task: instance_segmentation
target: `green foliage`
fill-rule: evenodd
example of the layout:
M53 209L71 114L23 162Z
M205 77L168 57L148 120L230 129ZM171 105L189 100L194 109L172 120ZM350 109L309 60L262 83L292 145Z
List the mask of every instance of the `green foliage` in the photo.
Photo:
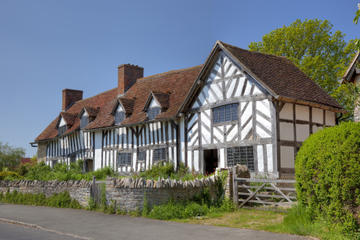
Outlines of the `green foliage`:
M87 209L91 211L94 210L95 210L97 209L97 205L95 200L94 200L91 196L88 202L88 208Z
M64 192L60 193L47 197L43 194L38 194L22 193L15 191L10 193L9 191L4 194L0 193L0 202L15 204L31 205L40 206L45 206L63 208L71 208L80 209L81 205L75 200L71 198L69 192Z
M342 83L338 88L334 90L331 96L337 99L338 103L343 106L347 113L341 115L339 119L339 121L353 121L353 115L355 107L358 105L358 100L360 95L360 91L359 87L354 84L350 83Z
M323 218L331 222L333 226L340 229L344 232L356 232L359 228L360 198L360 123L346 122L334 127L324 129L312 135L304 142L297 155L295 168L296 174L298 201L305 206L312 219L319 218Z
M284 26L273 31L263 36L262 41L250 43L249 48L251 50L280 56L284 56L289 59L328 93L331 94L339 85L338 78L342 76L347 67L350 63L356 51L355 41L352 40L347 43L344 39L345 35L340 31L333 31L333 25L327 20L312 19L302 21L298 19L288 26Z
M139 177L147 179L155 180L162 179L169 179L167 178L186 181L187 180L192 180L202 178L205 176L201 174L199 174L191 173L187 167L186 167L182 164L181 163L179 167L176 172L173 163L164 163L166 164L161 165L163 164L154 165L152 168L138 174L133 175L135 178Z
M353 22L356 24L358 24L358 21L360 17L360 8L360 4L358 4L358 8L359 8L356 12L355 15ZM359 50L360 50L360 41L359 39L356 41L356 45Z
M4 170L6 168L12 170L14 170L16 166L18 166L20 162L22 157L24 157L25 153L25 150L21 148L16 148L12 147L7 144L4 144L0 142L0 170Z
M342 240L359 239L356 233L344 233L341 228L332 226L332 224L325 220L321 218L313 219L307 208L299 204L292 207L287 213L280 228L281 232L285 232L293 234L309 236L314 236L325 240Z
M78 161L69 165L65 164L57 164L52 168L43 162L38 163L33 165L31 164L21 165L18 169L16 174L9 175L9 173L0 172L0 176L7 174L7 177L3 179L12 180L19 179L49 181L50 180L68 181L66 180L86 180L91 181L94 175L97 180L104 180L108 176L115 176L115 172L111 168L107 167L100 169L96 171L87 173L83 173L83 166L82 161Z
M144 199L142 213L141 215L144 216L148 216L149 213L151 209L147 199L146 193L145 192Z
M166 204L155 206L149 211L145 215L143 210L143 215L151 218L163 220L178 219L185 219L189 218L200 217L208 215L215 215L226 212L232 212L236 209L234 205L230 199L225 199L219 206L215 206L211 205L209 206L205 203L199 203L198 201L178 202L170 201Z
M205 205L201 205L197 203L193 202L189 203L190 204L176 203L172 201L168 203L163 205L155 206L153 208L148 215L151 219L152 218L163 220L177 219L181 219L198 216L202 216L206 214L209 210L207 206Z
M8 180L17 179L21 178L19 174L17 172L9 171L1 171L0 174L0 180Z
M101 185L101 196L100 203L100 207L105 213L107 210L107 205L106 190L106 186L103 182Z

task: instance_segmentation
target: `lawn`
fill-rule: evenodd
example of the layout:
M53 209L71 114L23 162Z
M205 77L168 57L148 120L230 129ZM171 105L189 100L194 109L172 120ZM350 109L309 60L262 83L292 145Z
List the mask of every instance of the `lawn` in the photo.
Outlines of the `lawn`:
M237 228L268 231L270 232L302 235L316 238L313 239L334 240L343 240L358 239L357 236L345 236L335 229L329 227L328 223L321 221L309 222L304 215L295 208L287 212L282 212L272 209L268 210L258 209L248 209L242 208L233 212L229 212L209 214L203 217L183 219L176 219L172 221L185 223L209 225L216 226Z
M283 220L286 215L288 215L284 212L280 212L267 210L250 209L246 209L242 208L230 213L217 213L208 215L204 217L200 217L196 218L176 220L176 221L180 222L196 224L210 225L217 226L238 228L258 230L262 230L274 232L286 232L283 228Z

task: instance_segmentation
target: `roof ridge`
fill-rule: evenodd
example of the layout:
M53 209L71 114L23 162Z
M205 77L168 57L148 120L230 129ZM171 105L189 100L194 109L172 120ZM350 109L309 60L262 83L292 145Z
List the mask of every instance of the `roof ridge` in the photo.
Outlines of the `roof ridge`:
M204 66L202 65L204 64L199 64L201 65L198 65L190 67L178 69L172 70L170 70L166 72L150 75L142 78L137 79L137 81L144 81L154 78L156 78L169 74L181 72L193 69L200 67Z
M275 58L281 60L286 60L291 62L291 60L287 58L289 57L284 56L280 56L273 54L265 53L257 51L253 51L248 49L241 48L234 45L230 44L220 41L219 41L221 44L230 46L231 47L238 49L254 54L258 54L266 56Z
M109 90L105 90L107 91L102 92L90 97L76 101L75 103L82 102L84 101L98 96L109 92L114 90L118 88L116 87Z

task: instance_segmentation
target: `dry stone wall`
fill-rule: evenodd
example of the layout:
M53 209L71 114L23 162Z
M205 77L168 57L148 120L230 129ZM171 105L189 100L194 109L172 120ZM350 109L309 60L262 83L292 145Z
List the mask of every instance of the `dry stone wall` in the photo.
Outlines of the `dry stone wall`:
M87 206L90 198L90 194L91 182L83 180L81 181L56 181L58 180L50 181L24 180L12 181L8 181L4 180L0 182L0 192L6 193L8 190L11 192L15 191L23 193L40 194L40 193L44 194L48 197L56 193L59 193L67 191L73 199L77 200L83 207Z
M141 210L143 207L145 198L150 206L158 205L167 203L169 200L182 201L191 200L194 196L202 191L205 187L209 189L211 197L215 199L217 192L217 182L219 179L215 176L210 176L212 177L190 181L182 181L167 179L157 180L134 179L130 178L116 179L108 179L106 182L106 196L109 204L116 204L116 208L126 211L134 211Z
M124 211L137 211L143 208L145 197L150 206L162 204L166 203L170 200L179 201L184 201L192 199L195 195L199 193L205 188L209 188L211 197L215 198L218 190L217 185L218 177L212 176L201 180L197 179L192 181L182 181L167 179L151 180L128 178L119 179L115 178L107 179L105 182L106 197L108 204L116 204L116 207ZM94 183L90 181L32 181L28 180L8 181L0 181L0 192L6 193L8 191L12 192L17 191L23 193L39 194L40 193L44 194L48 197L56 193L67 191L73 199L77 200L84 207L88 206L89 200L91 196L91 190ZM95 197L100 198L102 193L98 192ZM100 189L101 182L96 183L98 189Z

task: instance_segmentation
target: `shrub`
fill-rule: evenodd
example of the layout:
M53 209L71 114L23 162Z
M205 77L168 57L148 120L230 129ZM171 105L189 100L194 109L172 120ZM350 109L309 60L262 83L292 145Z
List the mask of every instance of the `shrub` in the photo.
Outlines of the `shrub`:
M45 206L63 208L73 208L78 209L82 208L78 201L74 199L71 199L70 194L67 192L58 193L51 196L47 197L43 194L22 193L15 191L11 192L11 194L8 190L5 194L0 194L0 202L16 204L32 205L39 206Z
M335 227L341 228L343 232L349 232L356 231L359 227L360 199L360 124L356 123L343 123L338 126L324 129L310 136L303 144L296 157L296 178L297 182L296 186L299 202L305 206L312 219L323 217L333 223Z
M186 218L192 217L205 216L209 211L209 209L207 205L201 205L197 203L193 202L190 202L190 203L186 205L184 210L183 217Z
M8 180L19 179L21 178L19 174L15 172L11 171L1 171L0 174L0 180Z
M71 163L70 165L64 164L57 164L52 168L43 162L36 164L30 165L32 164L23 165L18 169L18 173L14 172L4 171L0 172L0 180L4 179L13 180L19 179L36 180L46 181L53 180L65 181L70 180L86 180L91 181L94 175L97 180L104 180L108 176L115 176L115 172L111 168L107 167L97 170L93 172L83 173L83 161L80 160L75 163Z
M179 219L184 218L184 209L185 209L184 205L179 203L175 203L172 201L169 202L169 203L162 205L154 206L152 210L150 212L148 216L151 218L159 219L162 220Z
M158 180L159 178L162 179L169 179L167 178L186 181L187 180L192 180L201 178L205 177L201 174L199 174L191 173L189 170L182 162L176 172L175 169L174 164L170 163L166 162L168 163L159 164L152 166L152 168L140 173L136 175L134 175L135 178L139 177L147 179Z

